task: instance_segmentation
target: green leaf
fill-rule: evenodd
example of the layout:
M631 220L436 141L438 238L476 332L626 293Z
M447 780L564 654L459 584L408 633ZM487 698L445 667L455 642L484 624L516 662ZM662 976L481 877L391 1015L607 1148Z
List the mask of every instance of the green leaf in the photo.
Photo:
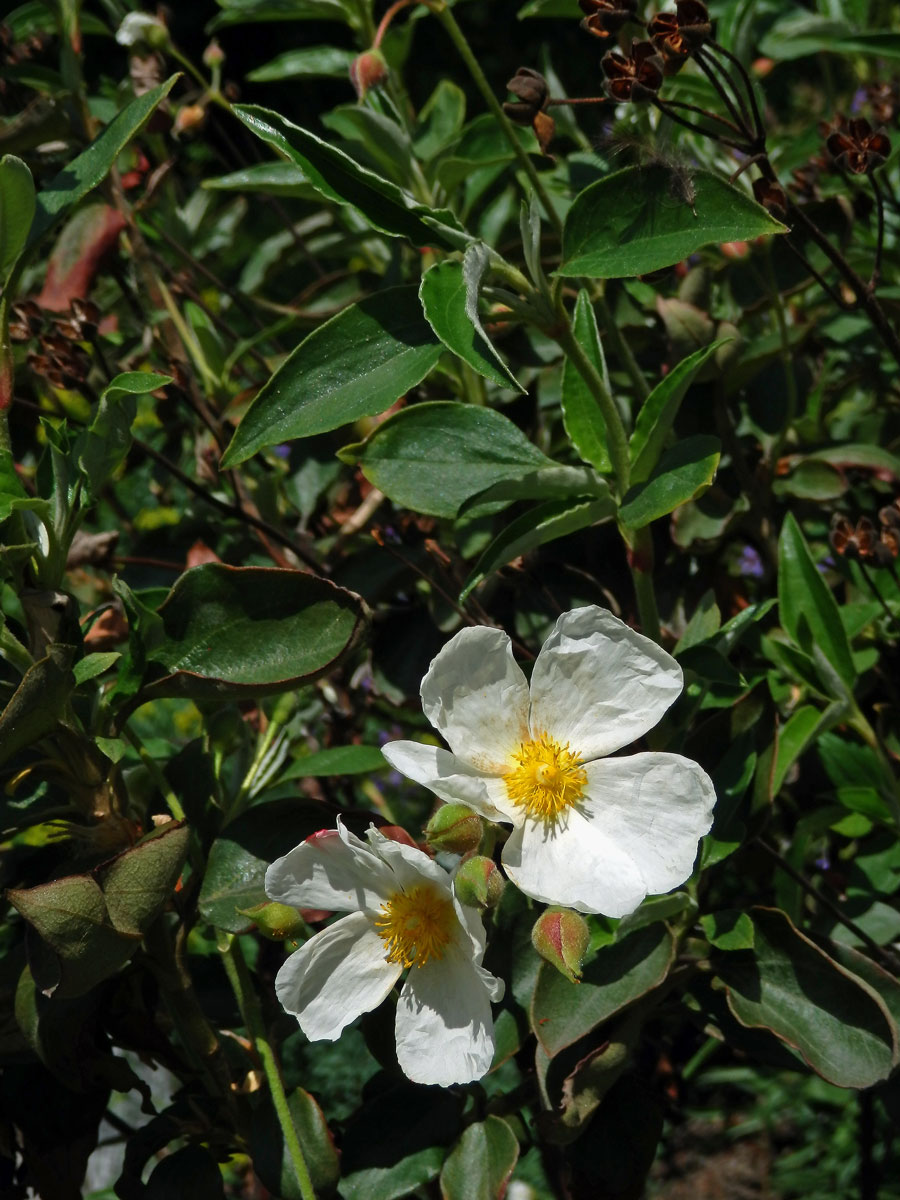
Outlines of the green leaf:
M316 194L302 170L291 162L278 161L256 164L225 175L202 180L201 186L205 189L244 192L248 191L275 195L312 197Z
M239 568L213 562L190 569L180 577L158 611L163 624L163 640L148 653L157 672L147 680L140 694L141 702L162 696L220 699L230 696L260 696L296 687L332 669L357 643L366 624L362 604L358 596L316 576L296 571L255 567Z
M729 951L751 949L754 944L754 926L749 914L732 908L705 915L700 918L700 923L709 942L718 949Z
M360 165L342 151L275 113L263 108L237 105L232 110L257 136L275 148L304 171L312 185L327 199L356 208L371 226L384 233L407 238L416 247L439 245L446 249L464 249L471 240L450 210L432 210L396 185Z
M596 400L580 374L567 358L563 366L561 401L564 427L578 455L601 473L609 473L611 466L607 446L606 426ZM609 380L602 345L590 296L586 289L581 289L576 300L573 323L574 336L609 388Z
M475 243L466 251L464 262L447 261L433 265L422 278L419 295L427 319L435 333L444 345L481 375L502 387L523 390L497 353L484 332L477 306L480 282L489 264L489 251L483 243Z
M672 935L664 924L659 923L640 929L614 944L601 948L585 969L580 983L572 984L550 964L542 964L532 998L530 1018L532 1028L545 1052L552 1057L576 1041L625 1007L657 986L664 980L674 959L675 945Z
M374 771L386 769L387 763L379 747L364 745L348 745L333 747L306 755L296 760L279 772L278 779L282 781L298 778L320 777L370 773Z
M5 764L21 750L31 745L56 729L67 707L69 697L76 683L71 668L75 647L55 644L50 646L46 655L27 670L0 716L0 765Z
M350 51L330 46L316 46L288 50L262 66L247 72L246 79L250 82L267 82L295 78L343 78L349 82L350 68L356 56Z
M362 147L366 157L376 171L402 188L412 175L412 148L408 133L393 119L382 113L353 103L337 107L322 117L323 124L341 137Z
M816 646L851 695L856 679L850 648L835 599L815 564L799 526L792 513L788 513L783 524L779 547L778 597L781 623L799 647L810 654Z
M270 1194L283 1200L305 1200L294 1170L292 1158L284 1143L284 1135L269 1094L255 1107L252 1115L250 1145L254 1172ZM288 1095L288 1106L316 1194L331 1194L340 1177L340 1162L324 1114L313 1096L298 1086Z
M365 442L344 448L339 454L344 462L359 463L367 479L398 504L432 516L453 517L466 500L502 480L520 478L537 468L554 465L510 420L494 410L453 402L435 402L414 405L399 412L378 426Z
M518 12L516 17L520 20L531 18L557 18L570 19L579 17L579 10L576 0L529 0Z
M847 715L847 704L842 701L835 701L823 712L811 705L803 705L792 714L779 734L772 783L773 794L778 794L791 767L817 739L819 735L845 719Z
M680 505L696 497L711 484L717 471L720 455L720 444L717 438L706 435L697 435L679 441L663 455L651 477L629 489L619 511L620 520L627 526L638 529L658 518L669 514Z
M80 685L101 674L121 658L121 652L112 651L90 653L74 664L72 671L76 684Z
M28 248L35 246L54 225L59 218L92 190L101 183L121 152L140 131L158 106L169 93L179 77L174 75L168 80L135 99L120 111L92 143L60 172L37 196L35 216L27 243Z
M731 339L725 338L715 341L690 355L677 364L650 393L639 411L629 445L632 464L631 483L638 483L647 479L660 457L683 399L697 373L714 353Z
M868 30L856 32L846 23L815 14L794 11L776 22L760 43L760 53L777 61L786 61L808 56L818 56L828 52L846 56L860 54L895 60L900 59L900 33L890 30Z
M470 1125L446 1159L440 1176L441 1200L500 1200L505 1194L508 1183L519 1157L519 1143L510 1126L500 1117L489 1115L485 1121Z
M443 348L425 319L414 286L389 288L350 306L317 328L294 350L263 387L244 416L221 461L224 468L234 467L263 447L294 438L311 436L384 411L423 379L439 359Z
M136 397L150 393L171 383L173 377L147 372L128 372L117 375L104 390L91 424L79 437L76 443L74 454L86 482L88 493L92 496L97 496L105 484L125 460L132 442L131 430L136 414Z
M428 162L444 149L459 133L464 123L466 107L466 95L458 85L447 79L441 79L419 113L416 130L413 139L417 157L424 162Z
M35 190L30 170L22 160L12 155L4 155L0 161L0 280L4 280L24 247L35 211Z
M100 871L99 878L110 920L119 932L140 936L144 934L172 894L186 860L190 835L190 829L183 823L171 822L116 857Z
M767 1029L798 1052L815 1072L839 1087L867 1088L887 1077L893 1065L896 1031L883 1005L860 980L848 972L794 928L786 915L779 910L754 907L750 912L754 927L754 950L728 953L715 961L718 972L726 985L729 1009L744 1027Z
M439 1145L418 1150L391 1166L367 1168L352 1172L341 1180L338 1190L343 1200L405 1200L409 1197L422 1193L417 1190L438 1176L444 1157L444 1150Z
M774 480L772 485L773 491L779 498L790 497L820 501L833 500L844 494L848 485L844 474L837 468L815 458L808 458L797 461L787 477Z
M359 21L358 11L355 5L343 3L343 0L216 0L223 11L206 25L209 32L239 24L276 21L336 21L356 27Z
M141 1193L147 1200L168 1200L175 1196L190 1197L195 1200L225 1200L224 1182L215 1157L204 1147L195 1144L183 1146L164 1156L158 1161Z
M271 862L287 853L307 837L333 822L333 816L320 804L304 798L287 800L277 800L256 806L227 824L210 849L199 898L199 909L204 918L216 927L235 933L246 931L253 925L245 912L267 900L264 887L265 873Z
M489 575L522 554L615 515L615 501L608 495L604 498L574 504L570 501L551 501L533 508L516 519L495 538L481 556L460 593L459 603L463 604L471 592Z
M743 191L705 170L690 173L690 192L678 192L684 185L677 171L659 163L651 166L625 168L588 187L576 197L566 219L563 238L563 262L557 273L566 277L619 278L645 274L680 262L707 244L745 240L788 231Z

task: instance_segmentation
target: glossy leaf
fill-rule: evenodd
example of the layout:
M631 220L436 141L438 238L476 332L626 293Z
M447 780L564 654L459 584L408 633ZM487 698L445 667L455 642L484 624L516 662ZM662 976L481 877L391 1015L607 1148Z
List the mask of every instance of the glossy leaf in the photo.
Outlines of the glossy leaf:
M4 155L0 161L0 280L4 280L9 270L20 254L26 242L35 211L35 194L34 183L28 166L15 155Z
M298 196L314 197L315 193L303 171L292 162L277 161L265 163L255 164L225 175L202 180L202 188L210 190L243 192L248 191L276 195Z
M445 1161L440 1177L441 1200L502 1200L519 1156L518 1140L509 1125L501 1117L490 1115L484 1121L469 1125Z
M563 421L567 433L575 449L584 462L590 463L599 473L607 473L612 469L607 446L606 426L597 402L587 385L570 361L566 358L563 365L561 400ZM573 320L573 334L609 389L609 380L601 340L589 294L585 289L581 289L577 297Z
M682 401L697 373L718 348L727 343L730 339L720 339L684 358L657 385L644 402L637 416L629 447L632 464L631 481L637 483L645 481L656 465L671 431Z
M708 244L745 240L788 231L743 191L705 170L693 171L687 184L676 171L662 164L645 167L627 167L589 186L576 199L567 216L563 238L563 262L557 273L567 277L620 278L645 274L675 264Z
M454 402L434 402L408 407L382 423L365 442L344 448L339 455L346 462L359 463L367 479L397 503L434 516L453 517L468 498L503 480L519 478L538 468L553 465L508 418L493 410Z
M355 6L338 0L216 0L223 11L210 22L206 29L212 31L246 23L278 21L336 21L354 26L358 23L359 15Z
M477 372L501 387L523 390L500 358L484 332L477 306L480 281L488 264L489 252L483 243L476 243L467 250L463 263L450 260L433 265L423 276L419 294L426 317L435 333L444 345Z
M386 769L387 763L379 747L364 745L345 745L332 747L306 755L294 761L279 773L279 780L315 777L366 774L373 771Z
M619 511L620 521L632 528L641 528L656 519L670 514L676 508L697 496L711 484L717 471L720 455L720 444L717 438L705 435L696 435L679 441L663 455L650 478L629 489Z
M59 218L102 182L121 152L140 131L158 106L169 93L179 77L175 76L133 100L115 116L95 140L79 155L59 172L46 188L42 189L37 196L36 210L27 245L31 248L50 230Z
M355 645L364 630L365 618L360 598L322 578L297 571L250 567L240 569L212 562L186 571L178 580L158 611L163 625L163 641L150 652L156 678L150 677L141 692L141 700L174 695L211 698L264 695L296 687L332 669Z
M396 185L360 165L342 151L275 113L263 108L237 105L233 111L254 133L302 169L314 187L327 199L355 207L372 227L384 233L407 238L415 246L439 245L447 249L464 249L471 239L465 232L454 215L447 210L432 210Z
M615 503L611 495L605 497L574 504L570 501L551 501L533 508L516 519L494 539L482 555L466 582L460 595L461 604L486 577L519 556L543 545L601 521L611 519L615 514Z
M136 397L153 392L172 382L172 377L148 372L128 372L116 376L104 390L90 426L81 435L76 445L75 454L90 494L96 495L124 461L132 443L131 428L137 411Z
M355 56L352 52L332 46L314 46L290 49L263 65L247 72L246 78L250 82L266 82L294 78L343 78L349 82L349 72Z
M425 319L414 286L389 288L347 308L316 329L292 352L263 387L244 416L221 462L228 469L246 460L259 449L294 438L311 436L386 410L427 375L442 353L442 345Z
M654 924L632 933L620 942L601 948L584 970L581 983L572 984L549 964L541 964L531 1004L531 1024L540 1044L551 1057L576 1041L629 1004L659 985L667 975L674 957L674 939L665 924Z
M766 1029L798 1052L815 1072L836 1086L860 1088L871 1086L888 1076L893 1065L896 1031L881 1000L876 1000L864 984L795 929L783 911L753 907L754 950L727 954L715 962L719 974L726 984L729 1009L744 1027Z
M835 599L813 560L800 528L792 513L788 513L783 524L779 546L778 598L781 623L798 646L809 654L816 646L848 691L852 692L856 678L851 652Z

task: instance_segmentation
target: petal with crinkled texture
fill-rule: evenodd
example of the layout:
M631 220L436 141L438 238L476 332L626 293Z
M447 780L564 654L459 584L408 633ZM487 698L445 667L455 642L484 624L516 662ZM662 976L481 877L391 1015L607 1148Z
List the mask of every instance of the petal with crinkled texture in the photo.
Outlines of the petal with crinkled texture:
M372 825L367 833L373 849L378 856L389 868L395 881L394 891L402 888L407 890L427 882L446 895L450 900L451 888L451 881L447 871L440 866L420 849L388 838L378 832Z
M387 743L382 749L385 758L399 772L432 791L444 801L464 803L490 821L509 821L515 818L515 807L509 803L506 787L501 777L484 775L452 753L441 748L414 742L401 740Z
M401 973L401 966L386 961L384 943L369 919L362 913L352 913L317 934L288 957L278 972L275 983L276 994L284 1009L297 1018L301 1028L310 1040L336 1040L345 1026L362 1013L372 1010L386 998Z
M341 827L337 829L320 831L271 864L266 873L265 890L270 899L298 908L318 908L336 911L377 911L396 887L389 868L367 845Z
M411 969L402 990L396 1011L396 1040L398 1063L413 1082L446 1086L469 1082L481 1078L490 1068L494 1053L494 1039L489 996L480 974L470 960L456 953Z
M672 753L641 753L625 757L604 760L586 764L587 782L583 807L593 832L608 839L629 856L640 874L648 893L664 893L683 883L692 872L699 841L710 829L716 797L713 782L696 762Z
M634 911L646 895L647 889L641 874L631 857L576 808L570 808L552 826L530 819L512 833L503 850L502 861L507 875L518 888L526 894L541 901L618 918Z
M454 636L432 661L421 685L423 711L430 722L444 738L457 757L488 775L500 774L509 768L511 756L528 736L529 691L525 676L514 660L510 639L503 631L487 627L466 628Z
M531 729L534 735L546 733L569 747L583 762L606 755L636 740L656 725L683 689L682 670L674 659L652 641L633 630L605 609L590 605L563 614L538 655L531 679Z

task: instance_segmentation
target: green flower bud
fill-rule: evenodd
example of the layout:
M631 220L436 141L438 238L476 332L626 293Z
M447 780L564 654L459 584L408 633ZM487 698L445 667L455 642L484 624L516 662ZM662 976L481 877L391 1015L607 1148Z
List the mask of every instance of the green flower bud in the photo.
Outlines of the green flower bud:
M294 938L303 933L306 928L306 924L297 909L277 902L265 902L247 909L237 910L254 922L262 935L273 941L283 941L290 938Z
M483 908L494 907L499 901L505 887L505 880L496 865L490 858L483 856L473 856L462 863L454 877L454 889L459 902L472 907Z
M537 953L573 983L580 982L584 957L590 941L590 930L583 916L573 910L557 906L546 909L534 926L532 932L532 943Z
M371 88L383 82L388 76L388 66L380 50L373 48L358 56L351 65L349 70L350 78L360 101Z
M425 831L426 842L432 849L447 851L461 855L477 850L481 842L483 834L483 821L473 810L462 804L449 803L441 806L428 822Z

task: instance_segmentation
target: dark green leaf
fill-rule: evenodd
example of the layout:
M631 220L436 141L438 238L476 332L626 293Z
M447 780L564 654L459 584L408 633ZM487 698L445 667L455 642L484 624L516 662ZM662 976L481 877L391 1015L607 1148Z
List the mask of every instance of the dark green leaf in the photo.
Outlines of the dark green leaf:
M580 457L601 473L608 473L611 467L607 446L606 426L596 400L580 374L567 358L563 363L562 392L561 396L563 421L567 434ZM573 334L609 389L609 383L604 354L595 316L588 292L582 288L577 297L573 321Z
M46 656L28 669L0 717L0 766L20 751L54 730L66 708L70 694L76 684L71 666L75 651L73 646L51 645Z
M132 442L131 429L137 410L135 397L150 393L172 382L172 377L146 372L128 372L116 376L102 393L95 415L88 429L83 432L76 443L75 455L86 482L89 494L96 496L125 459Z
M499 1200L503 1197L519 1156L518 1140L508 1124L500 1117L489 1115L485 1121L470 1125L446 1159L440 1176L441 1200Z
M674 956L674 939L665 924L655 924L634 932L615 944L601 948L585 969L581 983L572 984L550 964L542 964L531 1003L531 1025L543 1049L552 1057L622 1009L660 984L669 972Z
M889 30L865 30L857 33L846 22L795 10L776 22L760 43L760 53L777 61L791 60L807 56L819 56L827 52L848 56L860 54L895 60L900 59L900 33Z
M731 952L717 959L716 966L727 987L728 1004L735 1017L746 1027L767 1029L796 1050L815 1071L836 1086L866 1088L887 1077L893 1065L895 1030L882 1006L859 981L794 928L783 911L753 907L754 951Z
M387 764L379 747L364 745L348 745L333 747L310 754L295 760L283 770L279 772L279 780L369 773L373 771L385 769Z
M336 21L356 27L360 18L355 5L344 3L340 0L217 0L219 7L225 10L211 20L207 27L210 32L223 28L245 23L279 21Z
M632 528L641 528L657 518L668 515L677 507L694 498L710 485L717 471L720 455L720 444L717 438L706 435L696 435L679 441L663 455L650 478L629 489L618 513L622 523Z
M402 1159L393 1166L368 1168L353 1172L343 1178L339 1184L338 1191L343 1200L405 1200L412 1195L416 1195L418 1189L438 1176L445 1154L441 1147L436 1146L420 1150Z
M247 191L278 195L313 197L315 193L303 171L293 163L280 161L256 164L222 176L203 180L202 185L205 189L243 192Z
M719 949L729 951L751 949L754 944L754 926L749 914L738 910L728 909L702 916L700 922L709 942Z
M563 239L563 262L557 273L567 277L621 278L641 275L675 264L707 244L753 239L768 234L783 233L788 231L741 190L703 169L692 173L687 183L676 170L663 165L625 168L588 187L576 199L567 216Z
M263 447L294 438L310 436L386 410L427 375L439 358L443 348L425 319L414 287L406 286L384 290L346 309L313 331L289 356L258 393L239 426L222 460L223 467L232 468Z
M272 1196L285 1200L304 1200L289 1151L285 1147L283 1133L270 1097L266 1095L254 1109L251 1130L251 1149L254 1171ZM310 1093L298 1086L288 1095L288 1106L316 1194L330 1194L340 1178L340 1164L326 1120L319 1105Z
M188 1145L180 1148L162 1158L153 1169L143 1193L147 1200L169 1200L176 1196L189 1197L193 1200L225 1200L224 1182L216 1160L209 1151L199 1145Z
M159 673L142 688L141 700L167 695L215 698L238 695L259 696L293 688L330 670L356 645L366 623L360 598L324 579L297 571L253 567L238 568L212 563L190 569L181 576L159 610L165 639L154 647L150 656Z
M349 82L349 70L356 57L352 52L332 46L317 46L290 49L262 66L247 72L246 77L249 82L267 82L299 77L314 78L343 78Z
M190 832L186 825L172 822L113 859L98 875L110 921L119 932L140 936L144 934L172 894L187 856Z
M723 338L713 342L685 358L674 367L651 392L639 411L629 446L632 463L631 474L632 484L646 480L656 465L668 438L681 403L697 373L718 348L731 340Z
M4 155L0 161L0 280L5 280L8 272L18 257L26 242L35 211L35 190L30 170L22 160L12 155Z
M809 654L816 646L848 691L852 693L856 678L850 649L834 597L816 566L796 519L790 512L784 520L779 546L778 598L781 623L798 646Z
M396 503L433 516L453 517L466 500L502 480L520 478L538 468L553 465L510 420L494 410L453 402L433 402L408 407L382 423L365 442L345 448L339 455L345 462L359 463L366 477Z
M275 113L259 107L235 106L233 111L256 135L279 151L303 170L314 187L327 199L355 207L374 228L391 235L405 237L415 246L439 245L447 249L464 249L471 239L462 228L454 215L447 210L432 210L396 185L361 166L340 150Z

